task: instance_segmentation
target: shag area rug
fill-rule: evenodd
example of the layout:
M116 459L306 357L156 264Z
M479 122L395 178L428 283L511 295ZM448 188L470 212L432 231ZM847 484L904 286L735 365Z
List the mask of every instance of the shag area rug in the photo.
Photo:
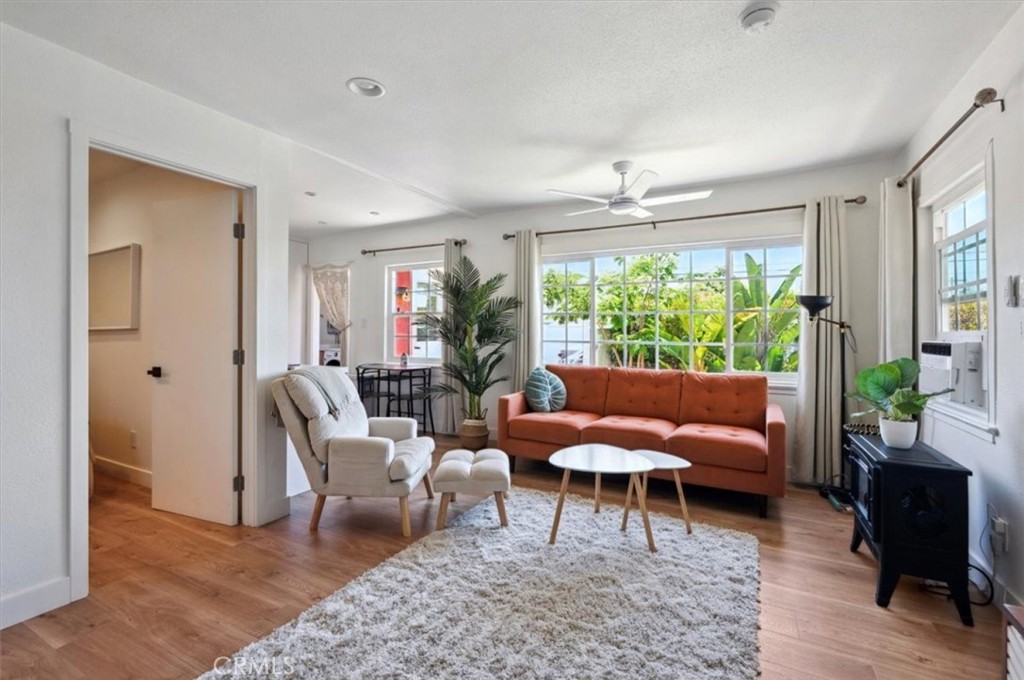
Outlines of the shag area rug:
M640 513L634 506L627 533L620 532L621 506L607 505L595 515L591 499L568 496L555 546L547 543L557 498L554 494L514 488L507 503L510 527L500 529L493 497L449 522L449 529L431 534L356 579L286 625L239 651L230 663L223 661L203 678L237 677L482 679L487 678L754 678L759 672L758 641L759 556L757 539L748 534L696 523L688 536L680 517L651 513L658 553L648 552Z

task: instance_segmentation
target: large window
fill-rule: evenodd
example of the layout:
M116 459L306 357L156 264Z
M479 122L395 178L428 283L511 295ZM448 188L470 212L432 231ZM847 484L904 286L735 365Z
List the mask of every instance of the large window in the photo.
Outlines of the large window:
M982 332L989 328L988 299L988 241L989 223L984 183L974 187L964 195L936 210L933 216L938 267L937 319L939 332L973 331Z
M441 270L442 263L422 263L413 265L396 265L388 268L388 350L390 359L395 360L405 354L411 359L423 361L440 360L442 355L442 346L438 336L416 322L426 313L438 314L443 313L443 301L436 284L430 276L431 270Z
M772 373L796 373L798 366L797 346L800 332L800 309L795 298L801 287L802 246L792 240L767 246L744 247L728 246L624 253L544 260L543 269L543 358L546 363L593 364L632 367L682 369L711 372L746 371Z

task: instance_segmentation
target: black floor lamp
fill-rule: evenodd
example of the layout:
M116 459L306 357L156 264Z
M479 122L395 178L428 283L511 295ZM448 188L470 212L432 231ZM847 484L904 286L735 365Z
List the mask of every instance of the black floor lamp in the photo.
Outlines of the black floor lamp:
M842 428L847 418L846 394L847 390L846 381L846 348L848 341L853 352L857 353L857 343L851 325L845 321L837 321L821 317L819 313L833 305L834 297L829 295L797 295L797 302L807 310L811 323L823 322L838 328L840 335L840 366L841 406L840 443L842 439ZM851 501L850 491L845 487L848 477L845 470L845 457L843 455L841 465L844 469L840 473L841 482L838 487L832 484L830 479L821 489L823 497L830 495L847 504Z

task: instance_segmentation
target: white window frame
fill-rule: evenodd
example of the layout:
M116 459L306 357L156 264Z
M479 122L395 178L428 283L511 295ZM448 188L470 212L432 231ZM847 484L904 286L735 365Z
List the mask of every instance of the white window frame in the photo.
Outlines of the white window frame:
M418 262L389 265L385 268L385 342L384 353L385 361L397 362L402 357L394 354L395 340L395 319L401 317L409 317L415 323L415 318L424 316L424 312L415 312L401 313L395 312L391 303L395 296L394 282L394 272L402 270L443 269L443 261L424 261ZM417 357L409 355L409 361L418 364L441 365L442 358ZM444 302L439 293L439 314L444 312Z
M666 245L647 246L636 248L569 253L542 257L540 266L587 260L590 262L589 282L590 292L590 320L589 363L594 366L600 344L597 340L597 315L593 313L597 299L594 263L597 258L619 256L642 255L667 252L722 249L726 250L725 301L724 312L728 320L732 317L733 309L732 282L734 278L746 279L745 275L733 277L733 252L749 249L767 249L778 247L804 246L802 236L791 236L730 240L718 242L685 243ZM774 391L795 391L800 371L792 373L740 371L733 368L733 343L731 334L727 334L723 346L726 359L726 369L722 374L765 375ZM543 308L540 312L542 329L544 316ZM767 316L767 307L763 311ZM656 308L653 313L659 313Z
M950 342L965 341L981 341L985 367L984 382L986 393L986 407L979 408L942 399L931 399L926 406L926 414L987 442L993 442L999 433L996 421L995 331L998 321L997 291L993 289L993 282L998 280L995 259L995 235L993 150L990 142L984 161L973 166L955 181L933 196L919 202L921 210L918 215L931 220L930 245L932 256L932 269L927 288L933 291L932 330L934 339ZM988 328L983 331L942 331L942 303L940 286L942 249L950 243L982 230L986 229ZM986 199L986 217L983 222L966 229L951 237L936 238L937 232L946 226L937 224L937 214L976 192L979 187L984 187Z

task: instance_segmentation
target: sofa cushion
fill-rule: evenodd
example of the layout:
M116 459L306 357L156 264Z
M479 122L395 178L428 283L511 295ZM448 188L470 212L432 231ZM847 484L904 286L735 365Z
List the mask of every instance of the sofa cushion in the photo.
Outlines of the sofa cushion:
M677 422L681 424L696 423L710 423L751 429L763 434L765 429L767 402L767 378L759 375L731 375L685 372L682 378L682 389Z
M609 415L586 425L582 431L580 443L603 443L627 449L648 449L658 451L665 451L665 438L677 429L677 425L669 420L648 417L621 415Z
M566 400L566 388L564 382L556 375L541 367L537 367L529 375L524 386L525 397L531 410L538 412L556 412L565 408Z
M677 422L682 376L682 372L675 370L660 370L629 368L611 368L610 373L604 414L615 415L642 416Z
M552 413L529 413L518 416L509 421L508 426L509 436L515 438L564 445L575 445L580 443L580 433L584 426L601 418L597 414L570 410L563 410Z
M545 367L562 380L566 388L566 402L565 409L573 411L588 412L604 416L604 412L610 370L606 367L592 366L577 366L550 364Z
M725 425L702 423L688 423L679 427L669 435L665 443L665 452L685 458L692 463L756 472L765 472L767 468L767 443L764 435L752 429Z

